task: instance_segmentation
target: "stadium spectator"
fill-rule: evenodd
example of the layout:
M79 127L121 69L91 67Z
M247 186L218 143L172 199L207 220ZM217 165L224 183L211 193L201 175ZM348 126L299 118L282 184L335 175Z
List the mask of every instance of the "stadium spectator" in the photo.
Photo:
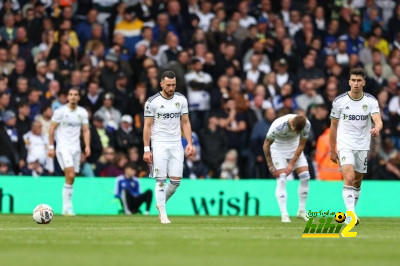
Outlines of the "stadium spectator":
M20 102L17 107L17 121L16 125L17 129L19 135L22 136L26 133L31 129L31 125L32 121L30 117L30 108L28 103L26 102Z
M94 114L92 123L95 133L94 135L96 139L98 138L100 142L102 150L108 147L113 146L114 146L114 140L113 135L108 132L105 127L104 124L104 119L101 115Z
M382 150L380 151L378 156L379 162L379 166L376 173L374 173L374 179L392 180L396 180L400 179L400 153L398 149L394 145L390 137L385 137L383 140Z
M204 125L210 110L210 96L209 92L211 89L213 80L209 74L203 72L203 65L200 59L194 58L191 63L192 71L185 75L185 81L187 85L188 105L189 103L190 118L193 132L198 132Z
M51 123L51 118L53 114L53 111L50 105L48 104L46 105L44 105L41 109L40 114L36 115L34 119L34 121L38 121L41 123L42 127L42 134L47 137L48 137L50 125Z
M50 80L46 78L47 68L47 63L43 61L36 63L36 73L37 73L35 77L31 78L30 84L30 87L33 87L40 91L42 96L44 96L47 91L49 84Z
M115 152L114 148L109 146L110 147L105 147L102 151L102 153L100 157L96 163L95 172L96 176L101 176L101 172L107 167L113 164L115 160Z
M265 140L265 132L269 132L268 131L273 121L275 120L276 116L275 110L272 108L267 108L264 112L262 119L256 123L252 129L250 137L250 147L254 156L255 164L254 178L261 179L268 178L272 178L272 174L268 172L268 167L265 159L262 147Z
M131 116L126 114L121 117L121 121L120 126L116 132L115 135L116 148L118 151L122 151L126 153L130 147L135 146L139 147L142 146L142 141L140 137L136 131L135 133L135 128L131 125L133 124L133 120Z
M139 151L139 148L135 146L128 148L128 162L134 165L135 169L137 169L137 173L138 177L148 177L149 175L149 170L147 165L142 159L142 155Z
M96 80L92 80L88 82L88 89L86 94L82 96L79 104L82 106L89 107L92 112L95 113L96 111L102 107L103 99L103 95L100 91L99 85L97 81Z
M28 78L22 76L17 79L17 83L14 91L12 92L11 97L11 105L13 109L16 109L19 103L20 104L22 102L27 102L28 100Z
M124 35L125 39L125 45L124 47L129 50L130 54L133 54L134 52L135 45L140 41L140 32L143 26L143 22L139 19L136 13L127 8L124 12L122 21L118 23L115 27L114 33L121 33Z
M299 95L295 98L295 100L299 108L307 112L310 106L314 104L323 104L324 102L323 98L317 91L317 89L312 81L305 80L304 82L299 83L304 85L300 85L300 89L303 93Z
M339 165L334 163L330 159L330 152L329 139L330 129L328 126L324 131L318 138L315 150L315 162L317 163L317 167L318 179L323 180L342 180L343 176L339 169Z
M120 111L113 107L114 103L114 94L112 93L106 93L104 96L103 103L102 107L93 115L96 117L100 117L103 119L103 123L104 127L108 132L112 133L116 131L118 129L121 118L121 114Z
M188 51L184 50L179 51L179 52L175 61L170 62L169 66L168 64L169 69L175 73L177 77L177 86L176 91L185 95L187 95L187 89L185 81L185 76L188 72L189 59L189 55Z
M220 178L223 179L240 179L239 174L239 168L237 164L238 162L238 154L236 150L232 149L226 153L224 161L221 166L221 171Z
M122 152L116 152L115 155L113 162L105 167L101 172L100 175L102 177L115 177L121 175L124 171L124 165L128 162L126 154Z
M221 170L221 165L224 160L226 152L228 151L228 147L229 143L225 132L218 126L218 117L212 114L208 118L207 126L201 129L199 133L199 138L201 146L201 157L209 170L208 175L212 178L219 178Z
M0 176L5 176L3 175L10 176L15 174L15 173L12 169L11 163L9 159L5 156L1 155L3 156L0 156Z

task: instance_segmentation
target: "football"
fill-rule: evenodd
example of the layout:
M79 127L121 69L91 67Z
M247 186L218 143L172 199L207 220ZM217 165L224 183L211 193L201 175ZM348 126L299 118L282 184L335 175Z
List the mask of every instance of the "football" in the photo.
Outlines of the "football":
M36 223L41 224L49 224L52 220L54 216L54 214L53 210L49 205L45 204L40 204L34 208L33 213L33 219Z
M337 212L335 215L335 220L339 223L341 223L345 221L346 217L344 213L342 212Z

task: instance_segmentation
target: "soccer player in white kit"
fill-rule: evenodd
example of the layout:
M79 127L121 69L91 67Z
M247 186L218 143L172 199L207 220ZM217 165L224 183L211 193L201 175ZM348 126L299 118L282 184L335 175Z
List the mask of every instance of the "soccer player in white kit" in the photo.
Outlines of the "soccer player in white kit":
M303 152L310 131L311 125L304 115L288 114L277 119L273 122L266 136L263 147L264 152L270 173L276 178L277 182L275 193L281 213L281 221L286 223L291 222L287 210L287 201L286 178L294 169L299 177L300 183L298 191L299 201L299 206L297 216L307 221L305 205L308 195L308 191L310 175L308 168L308 164Z
M78 106L79 97L79 89L75 88L70 88L67 97L68 103L55 110L50 127L49 134L49 150L48 155L53 158L55 154L59 163L65 174L65 183L62 192L62 197L63 203L62 214L66 216L75 216L72 203L73 186L75 175L80 169L80 156L81 152L80 137L81 130L82 130L85 147L84 153L86 157L90 156L90 134L88 118L88 112L82 107ZM56 151L54 148L54 134L56 141Z
M331 113L330 140L330 157L332 161L339 164L343 173L344 183L342 194L345 205L347 211L354 211L360 195L361 188L361 184L364 175L367 171L368 152L370 148L371 135L377 137L383 126L377 99L371 95L362 91L365 85L366 71L361 68L355 68L350 71L350 80L349 78L350 91L340 95L333 101ZM371 118L375 126L372 128ZM357 224L360 222L357 217ZM348 218L345 223L349 223Z
M185 96L175 91L176 87L176 76L174 72L170 71L165 71L161 76L161 81L160 83L162 90L148 99L145 104L143 137L144 143L144 153L143 157L144 161L150 165L152 170L151 176L156 178L155 196L161 224L167 224L171 223L166 212L166 201L173 195L180 184L183 173L184 152L181 140L182 131L185 136L190 136L192 135L188 112L188 103ZM190 156L194 151L191 138L187 138L188 143L185 149L186 156ZM170 181L166 187L166 179L168 175ZM150 139L151 141L151 150L150 147Z

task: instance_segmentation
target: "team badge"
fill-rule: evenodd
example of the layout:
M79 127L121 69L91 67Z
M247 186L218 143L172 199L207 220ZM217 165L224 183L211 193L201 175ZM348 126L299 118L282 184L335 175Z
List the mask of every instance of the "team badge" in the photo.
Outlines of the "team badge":
M279 162L275 162L275 167L278 167L279 166Z
M159 172L159 170L158 169L154 169L154 172L157 176Z
M176 102L175 105L179 110L180 107L180 103L178 102Z
M344 155L341 159L343 163L346 159L346 158Z
M367 111L367 105L363 105L362 108L364 111Z

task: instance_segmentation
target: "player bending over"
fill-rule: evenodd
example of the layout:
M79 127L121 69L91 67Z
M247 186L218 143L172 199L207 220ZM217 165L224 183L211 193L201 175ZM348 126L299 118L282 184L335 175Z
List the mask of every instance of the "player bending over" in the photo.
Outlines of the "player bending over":
M299 206L297 216L307 221L305 206L308 194L308 185L310 177L308 168L308 164L303 152L309 133L311 125L304 115L288 114L275 120L268 131L263 147L264 152L270 173L277 179L277 184L275 193L281 213L281 220L286 223L291 222L287 210L287 201L286 178L294 169L298 175L300 180L300 185L298 190L299 202Z

